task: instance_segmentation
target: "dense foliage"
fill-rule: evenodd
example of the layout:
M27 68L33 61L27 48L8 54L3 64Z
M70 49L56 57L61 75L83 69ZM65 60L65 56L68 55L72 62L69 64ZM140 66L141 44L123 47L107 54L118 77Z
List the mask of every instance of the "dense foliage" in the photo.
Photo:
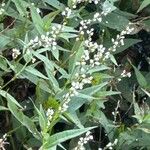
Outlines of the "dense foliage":
M150 150L150 71L150 13L149 0L45 0L3 0L0 5L0 109L0 149L21 150L30 150L34 149L45 150L105 150L109 149L120 150Z

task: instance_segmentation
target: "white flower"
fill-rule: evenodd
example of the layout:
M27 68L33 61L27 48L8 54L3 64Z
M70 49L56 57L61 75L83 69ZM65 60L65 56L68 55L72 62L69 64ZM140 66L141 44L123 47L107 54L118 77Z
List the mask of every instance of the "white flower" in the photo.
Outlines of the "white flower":
M0 15L1 15L6 11L4 9L5 3L2 3L1 6L0 11Z
M131 72L129 72L126 74L130 79L131 75Z
M120 42L122 46L124 45L124 41L125 40L121 39Z
M94 14L94 16L93 21L97 21L101 22L102 21L102 17L103 11L101 14L97 12L97 13Z
M110 142L105 146L110 147L112 146L112 143Z
M54 34L56 38L56 36L54 33L52 38L51 36L50 38L49 33L46 33L46 35L41 35L40 38L37 36L33 39L32 38L28 44L28 46L33 48L37 48L41 46L45 47L45 48L49 47L53 49L51 50L55 50L57 45L56 39L54 38Z
M118 141L118 139L115 139L114 144L115 145L117 145Z
M5 5L5 3L2 3L1 6L4 7Z
M37 58L32 58L32 63L35 63L36 59Z
M3 14L5 10L2 8L0 8L0 15L2 15Z
M12 58L15 59L21 54L20 50L15 48L13 49L12 50Z
M72 10L68 7L66 7L64 11L63 10L62 15L66 17L67 18L69 18L71 16L72 12Z
M94 18L100 17L99 16L100 14L98 12L94 14Z
M46 112L46 116L47 116L49 121L51 121L52 117L53 117L54 111L52 108L48 108L48 110Z
M104 58L104 60L109 58L110 56L110 52L106 52Z
M122 77L131 77L131 72L126 72L126 70L123 70L123 72L121 74Z
M36 8L37 13L40 14L41 12L42 11L38 8Z
M38 37L37 35L33 41L35 42L35 43L39 41Z
M101 0L94 0L94 4L99 4L97 3Z
M83 83L81 82L77 82L79 81L75 82L76 81L73 82L72 83L72 87L76 89L76 90L81 89L83 89Z
M81 31L80 34L83 35L84 35L84 31Z

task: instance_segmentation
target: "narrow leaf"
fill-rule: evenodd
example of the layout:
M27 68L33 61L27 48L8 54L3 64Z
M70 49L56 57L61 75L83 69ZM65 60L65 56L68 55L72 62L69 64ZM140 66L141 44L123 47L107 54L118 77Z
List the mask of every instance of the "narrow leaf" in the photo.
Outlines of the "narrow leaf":
M137 12L139 12L150 4L150 0L144 0L141 5Z
M93 129L94 128L96 127L90 127L88 128L80 129L76 129L64 131L59 133L57 133L48 138L47 142L44 146L43 148L47 149L59 144L67 140L71 139L80 135L88 131Z

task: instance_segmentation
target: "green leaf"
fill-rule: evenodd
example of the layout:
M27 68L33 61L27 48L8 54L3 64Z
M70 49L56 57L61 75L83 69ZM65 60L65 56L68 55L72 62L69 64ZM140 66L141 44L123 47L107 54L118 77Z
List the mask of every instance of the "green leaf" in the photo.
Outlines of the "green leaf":
M65 26L64 24L63 28L63 32L69 32L73 33L77 33L79 32L72 27L68 26ZM52 23L52 26L58 26L60 24L56 23Z
M88 73L91 74L95 72L102 71L110 69L110 68L104 65L99 65L101 66L96 66L91 69L90 68L87 72L88 75Z
M36 69L30 66L28 66L25 68L25 72L26 71L34 75L44 79L48 79L48 78Z
M42 109L42 105L40 105L40 111L34 104L35 109L37 112L39 116L39 122L41 130L44 131L45 128L46 130L46 127L47 123L46 125L47 121L44 113L43 107Z
M145 132L146 133L150 134L150 129L146 128L141 128L143 127L139 128L137 128Z
M148 114L143 117L143 122L146 123L150 124L150 111L148 110ZM145 111L145 112L147 112ZM149 109L149 108L148 108ZM146 110L146 109L145 110Z
M59 73L60 73L66 78L70 77L69 76L69 74L62 68L55 63L53 61L52 63Z
M22 77L27 79L36 85L38 85L40 89L41 89L51 94L52 92L49 87L48 83L43 79L37 77L37 76L30 73L26 71L23 71L21 74Z
M114 95L121 94L121 92L113 91L101 91L99 92L98 93L99 98L100 97L104 97Z
M44 30L43 32L44 24L42 19L36 10L36 8L32 6L31 9L31 14L33 22L33 26L34 24L37 30L40 34L43 34Z
M6 46L10 41L11 43L11 39L9 37L2 35L0 37L0 47L2 48Z
M0 57L0 68L5 71L8 72L9 70L7 66L7 62L6 59L5 59L2 57Z
M55 59L59 61L59 50L57 49L53 50L51 50L52 54L55 58Z
M53 135L48 138L46 143L45 143L43 147L44 149L48 149L65 141L71 139L80 135L86 132L95 128L96 127L90 127L88 128L80 129L76 129L64 131L59 133L57 133Z
M136 102L133 103L134 107L134 111L135 115L132 117L136 118L139 123L142 123L143 121L143 117L145 116L143 116L140 108Z
M11 112L15 117L18 121L26 127L27 127L27 128L33 135L35 137L38 139L40 139L40 134L37 130L35 125L31 119L23 114L23 112L19 109L18 108L15 104L16 103L11 102L13 101L8 101L8 107Z
M5 91L1 90L0 91L0 95L6 98L8 102L11 102L15 104L19 107L23 109L23 108L11 95Z
M107 118L103 112L102 111L98 114L96 114L98 115L93 117L97 117L96 118L99 122L104 128L106 132L107 133L110 140L113 140L111 139L115 136L114 135L115 126L112 125Z
M129 20L125 17L121 15L114 12L113 12L109 14L105 17L103 17L102 22L103 25L110 28L115 29L119 31L121 31L129 24Z
M48 3L50 5L59 10L63 10L64 6L64 5L57 0L44 0L44 2Z
M76 113L77 112L72 112L70 113L65 113L65 117L72 122L78 127L80 128L84 128L84 127L81 122Z
M49 30L52 22L55 18L60 12L60 10L58 10L53 12L52 12L48 14L45 16L44 15L43 21L44 25L44 29L47 33Z
M144 0L140 6L140 7L137 12L139 12L150 4L150 0Z
M53 63L46 57L44 55L37 53L39 52L33 51L33 55L42 61L43 61L43 62L50 71L54 71Z
M87 98L80 98L82 97L78 98L80 97L76 98L78 97L73 97L70 103L69 102L69 106L68 111L70 112L74 112L75 111L83 105L84 103L89 102L91 101L89 100L92 100L89 96L87 100ZM107 82L103 82L105 83L102 83L98 85L87 88L83 90L80 90L80 93L91 96L98 92L109 83Z
M25 1L21 0L12 0L15 4L17 9L19 12L21 16L25 16L26 14L26 10L25 3L26 5Z
M26 62L30 62L32 59L33 58L31 50L27 49L26 53L23 55L24 58Z
M147 87L147 82L145 78L141 72L134 66L132 65L134 69L136 76L138 82L140 86L145 87Z
M118 84L118 88L122 95L126 100L126 101L130 101L128 102L132 103L133 96L131 92L131 89L130 84L132 83L130 83L128 78L124 78L124 80L121 80ZM124 106L125 108L125 105Z
M0 106L0 111L2 111L9 110L9 109L3 106Z
M112 62L113 63L117 66L118 66L117 62L115 58L111 53L110 55L110 59Z
M81 93L79 92L76 96L76 97L85 99L89 100L90 99L97 99L95 97Z
M44 108L52 108L56 110L57 108L58 110L59 104L58 102L54 97L50 96L47 101L44 102Z
M117 8L113 5L113 1L107 0L103 3L102 7L103 5L103 11L106 12L109 10L109 12L111 12L115 10Z
M84 50L83 44L84 43L80 41L76 41L73 47L71 52L74 54L72 58L70 59L69 60L69 71L72 73L73 72L76 65L76 62L80 61L82 55Z
M146 26L150 28L150 19L146 19L148 20L144 20L143 22Z
M116 52L113 53L116 54L121 52L125 50L131 46L137 43L141 42L142 41L138 39L134 39L128 38L130 39L124 39L124 45L117 48Z
M54 78L54 74L46 67L45 66L45 70L47 74L49 81L49 82L52 86L54 91L56 92L60 91L59 84L55 77Z
M59 38L60 37L64 39L69 42L70 37L71 38L74 38L78 36L77 34L69 33L63 33L59 34Z
M150 93L148 92L144 89L142 89L148 96L149 97L150 97Z

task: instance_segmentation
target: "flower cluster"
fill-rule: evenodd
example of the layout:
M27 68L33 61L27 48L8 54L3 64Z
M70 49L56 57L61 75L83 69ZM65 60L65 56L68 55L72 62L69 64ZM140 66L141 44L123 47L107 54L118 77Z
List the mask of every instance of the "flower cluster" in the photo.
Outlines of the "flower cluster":
M87 2L91 3L94 2L92 3L97 4L101 1L99 0L72 0L73 4L73 8L76 8L76 5L82 3L83 2Z
M75 150L84 150L85 148L84 149L84 144L87 144L89 142L87 141L93 140L93 136L92 136L90 131L89 130L86 134L86 136L84 138L82 137L79 139L78 144L74 149Z
M48 122L47 124L49 127L50 123L51 119L52 120L54 114L54 110L52 108L48 108L47 112L46 113L47 118L48 116Z
M6 150L5 147L6 144L8 144L10 143L6 142L7 138L5 137L8 135L4 134L2 138L0 140L0 149L2 150Z
M101 14L97 12L97 13L94 14L94 21L98 21L101 22L102 21Z
M131 75L131 72L126 72L128 71L124 70L123 71L121 74L122 77L129 77L130 79Z
M29 47L36 48L41 47L41 46L46 48L51 47L53 51L54 49L55 51L57 43L56 42L55 38L49 37L49 33L46 34L48 35L41 35L40 39L38 36L34 37L36 38L32 40L32 38L28 44Z
M76 76L76 80L78 81L73 81L71 85L72 85L71 90L73 90L74 91L79 89L79 90L83 89L84 84L90 84L93 78L92 76L88 77L87 78L85 74L83 74L80 76L77 72Z
M79 31L80 35L84 35L85 33L85 31L83 30L85 30L89 27L87 26L94 22L98 21L100 23L102 20L102 16L106 16L109 12L105 12L103 11L100 13L96 12L93 17L93 19L84 20L80 21L80 25L81 25L79 29Z
M115 139L113 143L109 142L103 149L101 148L97 149L100 150L108 150L106 149L112 150L114 146L116 146L118 142L118 139Z
M113 45L114 46L106 51L106 49L101 43L100 46L97 42L93 42L92 39L92 37L94 33L94 29L93 28L89 30L88 29L91 23L96 22L98 21L99 23L102 21L102 17L107 15L107 14L111 12L111 9L108 8L100 13L96 12L93 17L93 19L81 20L80 22L79 33L79 37L76 38L77 41L80 40L80 35L86 37L87 34L88 36L88 37L84 42L84 49L82 57L81 55L81 60L78 62L76 62L76 67L79 68L80 75L79 73L72 82L71 85L71 87L67 93L63 97L63 102L61 106L59 108L60 112L65 112L68 108L68 104L73 96L77 95L79 90L83 89L84 85L87 84L91 84L92 79L93 79L91 75L87 74L87 72L88 70L100 65L101 65L101 60L104 61L110 58L111 51L114 51L121 42L122 44L122 39L124 39L124 35L126 34L130 34L130 31L131 33L133 29L131 29L128 27L124 30L122 31L120 35L118 35L116 41L115 40L113 41L112 39ZM74 8L76 7L76 4L78 4L82 2L88 2L92 3L93 1L96 5L99 1L100 0L74 0L73 3L75 7ZM69 17L71 13L71 10L68 8L61 14ZM83 80L80 78L84 78ZM69 16L68 14L69 12Z
M95 29L90 29L92 30L87 30L87 35L88 33L89 37L86 41L85 39L84 45L85 49L80 61L81 62L77 62L76 65L78 65L82 66L81 71L84 70L83 66L88 65L89 65L90 68L92 68L96 66L100 65L100 61L103 56L105 51L105 47L101 44L102 45L98 45L96 42L92 42L92 40L91 36L93 35L93 30Z
M92 42L92 38L91 37L93 34L94 29L92 28L91 30L87 30L88 35L88 39L84 41L84 52L82 56L81 55L81 60L80 62L76 62L76 66L80 67L79 68L79 72L81 73L76 73L75 75L75 79L73 80L71 84L71 88L70 88L68 93L63 96L64 100L62 106L58 109L62 112L64 112L66 111L68 107L68 103L70 102L71 98L72 97L77 95L78 94L78 90L82 90L85 84L91 84L93 77L90 75L86 73L88 66L90 67L94 67L95 65L99 65L99 59L101 58L102 54L101 54L105 49L102 45L98 45L96 42ZM92 53L96 51L97 49L97 52L93 55L94 59L90 59L90 53Z
M84 51L82 57L81 55L81 60L78 62L76 62L76 67L79 67L79 70L80 74L78 73L75 74L75 78L72 82L71 84L71 88L70 88L68 93L63 96L64 100L63 104L62 105L59 110L62 112L66 111L68 107L68 103L70 102L71 98L72 97L78 94L78 90L84 89L83 88L85 84L91 84L93 77L91 75L87 74L87 70L99 65L100 65L100 60L102 57L105 50L106 49L102 46L104 45L99 45L95 42L92 42L92 38L91 37L93 34L94 29L90 29L92 30L87 30L87 32L89 36L87 40L85 40L84 45ZM92 55L93 55L93 57L89 56Z
M132 33L134 29L135 28L130 28L130 24L124 29L126 30L124 30L119 34L118 34L116 39L111 38L113 39L112 40L113 45L110 49L109 47L109 51L115 52L117 47L123 46L124 44L125 35L128 34Z
M135 28L130 28L130 22L129 24L121 33L117 35L116 39L113 39L112 37L112 42L113 46L109 48L107 52L106 52L104 57L103 60L109 59L111 52L114 52L118 49L116 48L124 45L124 43L125 35L128 34L132 33L134 29ZM123 76L124 78L126 74L124 71L122 75L123 75ZM129 73L126 75L129 77L132 75Z
M66 17L67 18L69 18L71 16L72 12L72 10L68 7L66 7L64 11L63 10L62 15Z
M53 25L52 30L51 32L47 32L46 35L41 35L40 37L36 36L35 38L30 40L28 44L28 47L36 48L41 47L49 48L49 47L53 50L55 50L57 46L57 44L56 39L58 35L61 31L62 30L62 26L60 25L56 25L58 26L54 26Z
M68 94L63 95L63 102L62 106L59 107L59 109L62 113L66 111L67 111L68 107L68 103L70 102L71 98L72 97L78 95L78 90L84 89L83 88L85 84L90 84L92 81L93 77L91 76L88 77L84 74L80 74L76 73L75 77L76 76L74 80L72 81L71 86L69 90L70 91L66 93Z
M15 59L21 54L20 50L15 48L13 49L12 50L12 58Z
M0 15L1 15L6 11L4 9L5 3L2 3L1 6L0 11Z

